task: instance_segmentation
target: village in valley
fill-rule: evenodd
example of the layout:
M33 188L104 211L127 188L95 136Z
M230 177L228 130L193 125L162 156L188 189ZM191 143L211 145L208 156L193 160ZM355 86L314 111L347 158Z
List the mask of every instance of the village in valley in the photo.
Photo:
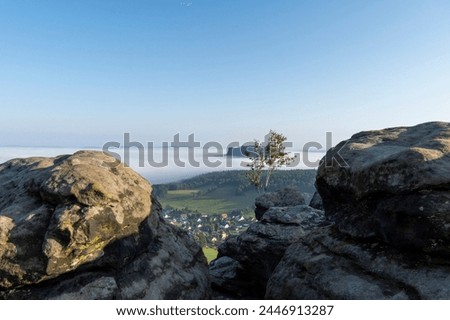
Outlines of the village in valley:
M254 215L244 210L235 209L228 213L225 212L220 214L204 214L190 211L189 209L175 209L170 207L163 208L163 217L171 224L181 228L191 234L196 241L203 247L207 247L216 248L231 235L237 235L246 230L249 226L251 222L255 221Z

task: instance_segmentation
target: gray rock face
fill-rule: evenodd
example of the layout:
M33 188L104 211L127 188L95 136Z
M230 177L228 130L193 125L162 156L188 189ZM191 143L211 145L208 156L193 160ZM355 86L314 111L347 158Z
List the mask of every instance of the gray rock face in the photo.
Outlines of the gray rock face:
M200 248L186 234L166 224L160 216L160 205L150 197L151 187L147 181L130 169L122 166L111 166L112 158L99 152L82 151L68 157L16 159L0 165L0 298L31 299L151 299L174 298L200 299L209 296L209 285L206 273L206 262Z
M257 220L260 220L264 214L269 208L274 207L286 207L291 206L304 205L305 203L304 197L298 189L294 187L288 187L276 192L269 192L264 194L260 196L255 199L255 216Z
M450 299L449 231L450 207L450 123L426 123L414 127L406 128L396 128L360 133L331 150L318 170L316 185L322 197L326 215L334 221L335 225L318 228L289 247L268 282L266 289L266 298L273 299ZM330 160L333 155L348 163L348 167L342 167Z
M432 122L410 127L403 127L357 133L349 140L340 143L335 149L330 150L318 170L316 184L318 190L323 199L323 203L327 216L333 219L340 231L353 237L368 238L374 237L398 248L409 250L421 250L429 254L448 255L450 246L450 123ZM349 165L345 168L331 159L341 157Z
M450 124L434 122L407 128L403 127L359 133L328 152L317 173L316 186L322 198L327 222L322 223L313 219L303 221L302 227L308 231L296 233L294 226L300 223L289 213L297 207L283 209L271 208L256 225L252 225L247 233L226 242L224 249L229 256L238 261L248 274L256 277L260 292L265 292L264 298L270 299L450 299L450 231ZM268 247L283 253L281 260ZM345 161L349 166L341 166Z
M316 191L313 195L312 199L310 201L309 206L316 209L321 210L323 210L323 204L322 199L319 193Z
M233 259L225 256L212 261L209 269L211 277L217 281L215 283L213 279L211 284L215 284L220 287L227 285L227 280L232 281L237 278L240 270L242 270L240 263Z
M417 254L405 253L379 242L361 242L344 235L332 227L323 227L313 232L288 248L282 260L273 273L267 285L266 298L271 299L450 299L450 266L442 265L442 261L432 259L428 256Z
M239 262L227 256L224 256L212 261L209 267L209 271L212 289L220 293L216 298L223 299L242 299L251 298L253 295L253 289L255 286L254 279L247 277L246 271Z
M251 224L247 231L236 237L230 238L219 247L219 261L223 257L228 257L237 262L242 269L232 284L237 286L233 289L228 286L225 290L240 292L246 292L246 295L260 298L264 296L266 283L275 268L283 256L286 249L293 243L300 239L311 230L324 223L324 216L322 211L317 210L305 205L290 207L272 207L265 213L260 222ZM239 284L251 282L253 285L250 292L248 286ZM215 277L220 278L214 270L215 266L213 263L212 267ZM216 280L214 282L226 281L230 284L230 279Z

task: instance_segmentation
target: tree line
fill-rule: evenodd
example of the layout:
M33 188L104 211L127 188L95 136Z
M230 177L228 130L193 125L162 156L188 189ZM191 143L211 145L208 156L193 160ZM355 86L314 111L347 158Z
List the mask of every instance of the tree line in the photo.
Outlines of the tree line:
M164 197L171 190L178 190L197 189L203 194L207 194L219 188L226 187L232 187L236 194L250 192L254 192L255 186L250 183L246 175L248 171L244 170L234 170L230 171L225 171L202 174L198 176L178 182L155 185L153 187L153 194L157 197ZM312 169L305 170L299 169L293 170L279 170L276 175L272 175L270 184L266 191L275 191L288 186L296 186L303 192L313 194L315 190L314 183L315 182L316 170ZM268 172L262 172L262 179L264 179Z

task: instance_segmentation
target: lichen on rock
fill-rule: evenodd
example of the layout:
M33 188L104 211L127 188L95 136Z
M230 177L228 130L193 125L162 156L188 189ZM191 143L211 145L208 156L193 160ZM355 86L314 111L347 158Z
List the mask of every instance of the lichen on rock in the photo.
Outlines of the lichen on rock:
M0 165L0 261L0 298L62 299L68 298L97 299L146 298L161 299L170 295L174 298L204 298L209 296L209 284L206 272L206 261L199 247L186 235L167 225L160 215L161 208L157 201L151 198L151 184L131 169L123 165L111 166L111 156L96 151L81 151L74 154L50 158L14 159ZM158 260L161 271L151 270ZM163 255L169 256L171 261L160 260ZM129 270L133 270L144 267L138 274ZM104 290L98 289L101 284L105 285Z

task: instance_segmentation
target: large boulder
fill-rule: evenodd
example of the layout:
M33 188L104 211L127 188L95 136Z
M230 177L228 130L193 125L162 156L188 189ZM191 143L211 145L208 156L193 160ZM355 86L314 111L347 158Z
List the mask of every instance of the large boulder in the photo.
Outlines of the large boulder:
M223 290L229 292L244 292L244 297L263 298L267 281L283 256L286 249L318 226L324 224L324 216L323 212L304 205L290 207L272 207L265 213L260 221L252 224L247 230L238 236L228 238L219 248L219 259L210 265L210 271L213 275L213 282L218 290Z
M325 156L317 172L316 186L323 200L326 215L334 221L340 231L353 237L369 239L373 237L398 248L406 250L419 250L431 254L448 256L450 252L450 124L442 122L430 122L411 127L400 127L374 131L361 132L340 143Z
M442 260L418 253L414 254L402 251L377 241L360 241L342 233L332 226L317 229L288 248L283 258L268 281L265 298L270 299L297 299L301 300L330 299L337 300L348 299L450 299L450 266L442 264Z
M404 127L358 133L348 140L341 143L327 153L318 170L316 184L323 201L326 216L335 224L318 228L289 247L268 281L265 297L271 299L450 299L450 265L447 260L450 254L450 123L433 122L410 127Z
M305 201L303 196L299 189L295 187L287 187L275 192L268 192L261 195L255 199L255 216L257 220L261 219L266 211L267 211L272 207L286 207L291 206L304 205Z
M24 298L37 299L103 299L178 298L197 299L209 297L209 286L205 261L200 249L187 234L166 224L160 216L160 204L151 198L151 185L131 169L118 164L113 158L100 152L81 151L74 154L50 158L15 159L0 165L0 297L20 299Z

